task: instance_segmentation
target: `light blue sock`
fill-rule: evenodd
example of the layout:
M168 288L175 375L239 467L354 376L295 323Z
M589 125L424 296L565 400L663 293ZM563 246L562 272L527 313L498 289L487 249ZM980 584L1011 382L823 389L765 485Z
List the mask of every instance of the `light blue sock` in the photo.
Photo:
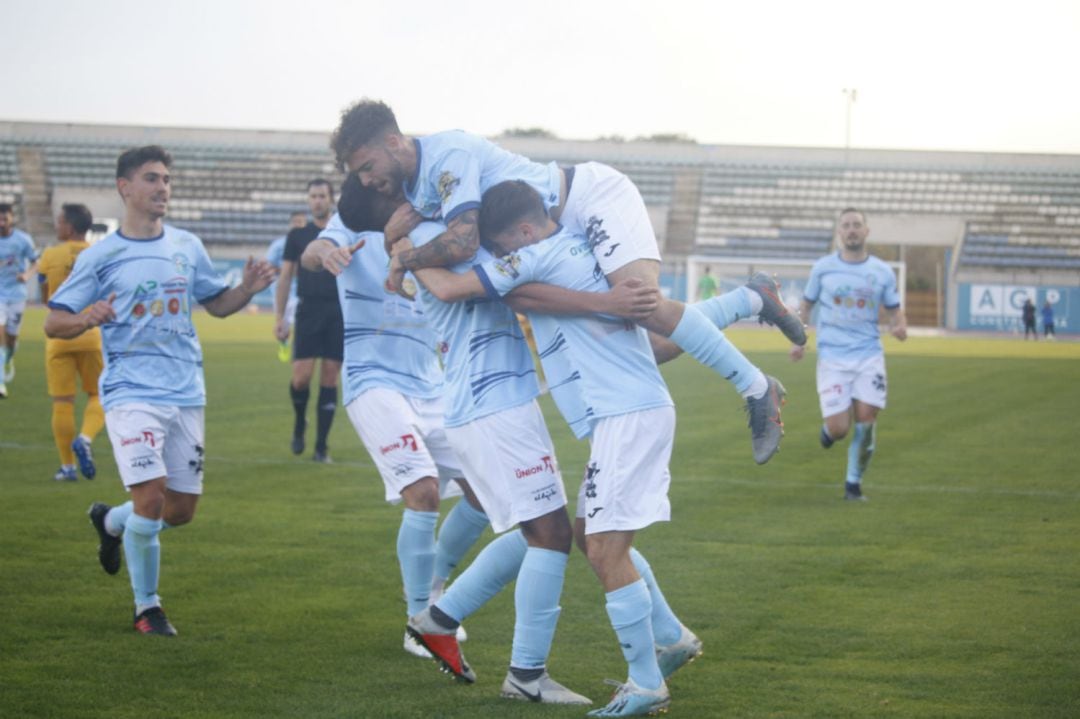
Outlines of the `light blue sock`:
M869 423L855 422L853 434L848 450L848 457L846 483L859 484L872 456L875 448L875 423Z
M160 599L157 593L160 567L160 550L159 535L162 523L160 519L152 519L133 513L127 519L123 535L123 546L128 570L133 590L137 614L150 607L160 606Z
M0 347L0 370L3 370L8 358L7 349L6 345ZM3 378L0 374L0 383L2 383Z
M559 604L568 557L566 553L537 547L528 547L518 574L515 589L515 604L516 616L510 666L521 669L531 669L545 667L561 608Z
M744 286L700 302L694 303L692 306L704 315L721 330L741 319L745 319L754 314L754 308L751 297L752 291Z
M463 497L450 511L440 526L437 537L434 573L435 579L445 581L457 566L461 559L479 538L489 523L486 513L472 507Z
M682 636L682 624L672 611L656 581L649 563L636 549L630 548L630 556L635 568L647 586L652 604L651 621L655 642L659 645L664 646L676 643Z
M640 687L651 690L659 688L664 681L657 662L654 638L650 618L652 610L649 591L643 578L606 594L606 609L629 667L629 677Z
M435 558L435 528L438 518L438 513L417 511L405 508L397 537L397 552L406 598L408 616L414 616L422 611L428 606Z
M682 319L670 336L671 341L702 363L711 368L733 384L738 391L745 396L758 379L764 388L766 381L762 372L751 363L723 334L706 316L692 306L686 306Z
M461 622L499 592L504 586L517 577L527 549L527 544L520 530L514 530L495 539L484 548L470 565L454 582L447 591L435 604L439 609L457 621Z
M129 501L110 509L105 518L105 526L107 531L114 536L119 536L124 532L126 524L133 511L133 502Z

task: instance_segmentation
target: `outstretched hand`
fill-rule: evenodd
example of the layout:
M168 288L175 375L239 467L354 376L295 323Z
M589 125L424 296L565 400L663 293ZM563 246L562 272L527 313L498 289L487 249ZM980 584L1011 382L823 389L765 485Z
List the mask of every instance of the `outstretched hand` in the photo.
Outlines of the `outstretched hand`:
M353 255L366 244L366 239L361 239L349 247L335 247L322 255L322 262L324 269L336 277L342 273L351 261Z
M241 284L243 290L249 294L253 295L271 285L276 277L277 271L273 266L264 260L257 261L250 255L243 269Z

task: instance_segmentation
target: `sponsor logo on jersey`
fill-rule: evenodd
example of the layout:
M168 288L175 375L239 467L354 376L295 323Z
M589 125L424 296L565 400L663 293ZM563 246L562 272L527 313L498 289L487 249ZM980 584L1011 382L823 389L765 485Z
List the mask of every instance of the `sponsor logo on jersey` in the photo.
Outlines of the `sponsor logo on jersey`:
M179 313L180 305L180 300L176 297L171 297L168 302L168 309L169 313L175 315Z
M158 283L154 280L147 280L138 284L133 293L135 297L144 297L154 292L158 288Z
M520 256L515 253L512 253L496 261L494 266L496 271L500 274L511 279L516 279L520 276L519 269L521 262Z
M151 315L155 317L159 317L163 315L164 311L164 303L161 299L157 299L152 302L150 306L150 311Z
M139 302L134 305L131 313L134 318L138 319L142 317L146 314L146 307L143 302Z
M441 203L445 204L455 190L460 184L460 179L456 177L448 171L441 173L437 182L437 190Z
M186 276L188 274L189 264L188 258L182 253L177 253L172 256L173 265L177 272Z

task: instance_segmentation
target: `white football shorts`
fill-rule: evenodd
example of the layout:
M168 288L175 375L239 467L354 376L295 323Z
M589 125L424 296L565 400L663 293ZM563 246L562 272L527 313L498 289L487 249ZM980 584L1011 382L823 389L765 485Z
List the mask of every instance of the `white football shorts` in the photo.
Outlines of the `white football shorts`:
M559 220L564 226L585 236L589 241L596 259L606 276L636 259L661 260L657 240L642 196L630 179L615 169L601 163L587 162L575 166L572 185Z
M131 403L112 408L106 412L106 425L118 470L125 488L165 476L167 489L187 494L202 495L203 482L204 442L204 407L184 407Z
M669 463L673 446L675 426L675 407L667 406L599 419L594 428L589 460L578 496L576 516L585 519L586 535L600 532L638 530L657 522L670 520L670 503L667 495L670 483Z
M827 417L847 411L851 405L853 399L883 409L886 405L887 384L884 354L876 354L865 358L852 360L834 359L819 359L816 372L819 397L822 416Z
M392 389L376 388L363 392L347 405L346 411L354 427L383 479L386 502L400 503L402 489L425 477L439 477L441 498L462 495L461 487L453 480L463 476L445 433L443 425L443 406L441 398L427 399L408 397Z
M5 332L9 335L16 336L20 333L21 324L25 310L26 302L22 300L16 301L4 301L0 300L0 325L5 326Z
M447 435L464 471L465 477L475 492L496 533L505 532L517 524L545 515L567 505L565 490L551 439L538 404L533 400L521 405L486 416L462 426L445 428Z

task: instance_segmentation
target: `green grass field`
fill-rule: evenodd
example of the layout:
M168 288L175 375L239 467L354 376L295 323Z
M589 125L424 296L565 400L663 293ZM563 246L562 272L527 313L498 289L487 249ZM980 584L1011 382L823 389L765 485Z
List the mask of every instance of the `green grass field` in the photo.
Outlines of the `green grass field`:
M846 443L826 452L819 445L813 358L793 366L777 333L738 329L728 335L790 390L783 451L764 467L753 465L740 399L710 373L685 358L664 368L679 414L672 474L673 521L641 533L637 546L650 560L674 610L705 641L705 656L673 677L671 717L1080 717L1080 438L1080 344L921 338L889 343L890 405L879 423L878 452L864 482L869 503L841 502ZM208 384L206 493L194 524L164 534L161 592L179 638L138 637L130 628L131 600L126 574L106 576L96 562L96 538L84 514L91 501L121 502L125 497L104 435L95 442L99 478L72 484L51 481L56 466L43 373L42 312L31 311L26 322L10 399L0 403L0 613L0 717L576 717L581 709L523 705L497 698L509 655L513 618L512 592L505 592L467 621L470 639L463 647L480 680L464 687L400 649L405 617L394 547L400 511L382 502L382 487L343 411L339 411L330 444L336 464L321 466L289 454L288 368L276 360L269 316L200 319ZM624 679L625 667L604 611L602 591L580 553L570 561L550 667L553 676L599 702L609 696L603 678ZM544 398L569 493L575 493L587 447L573 441Z

